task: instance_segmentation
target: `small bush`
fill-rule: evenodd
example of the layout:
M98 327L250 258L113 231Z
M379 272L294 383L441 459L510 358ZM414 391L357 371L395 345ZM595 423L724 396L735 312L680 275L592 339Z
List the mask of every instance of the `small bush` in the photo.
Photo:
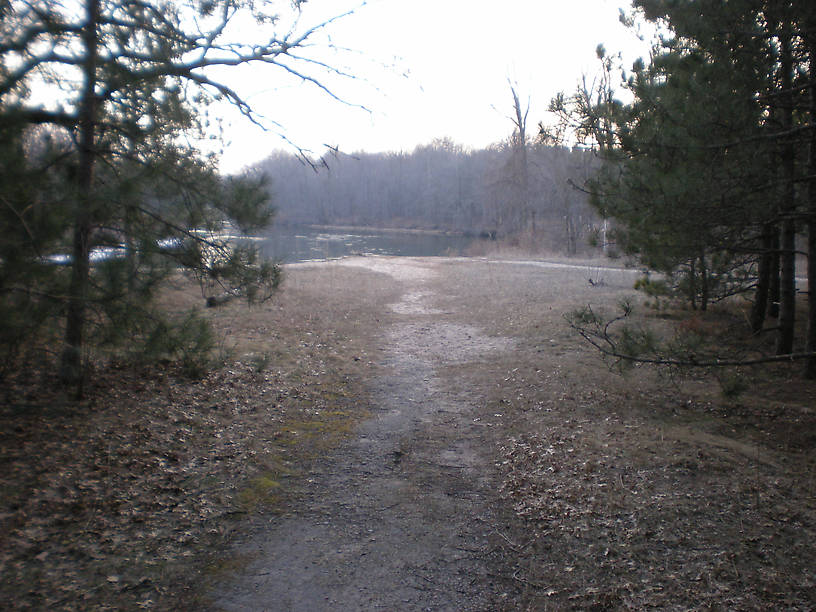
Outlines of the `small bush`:
M190 311L180 322L171 322L161 319L156 321L153 327L147 335L140 357L146 361L158 361L164 359L180 363L184 374L192 378L200 378L210 370L214 363L212 354L216 345L215 336L209 323L196 311Z

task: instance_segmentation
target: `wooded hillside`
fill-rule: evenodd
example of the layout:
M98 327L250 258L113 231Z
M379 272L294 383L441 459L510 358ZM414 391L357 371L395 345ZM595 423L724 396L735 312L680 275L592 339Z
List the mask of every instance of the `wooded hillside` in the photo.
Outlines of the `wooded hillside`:
M595 159L591 152L526 142L526 164L516 137L482 150L469 150L446 139L438 139L411 152L337 154L314 166L289 153L276 152L257 166L271 178L274 202L278 209L277 223L308 224L328 224L435 229L505 237L526 233L539 235L547 248L572 253L586 245L589 235L598 225L598 217L591 211L586 196L572 184L582 185L593 170Z

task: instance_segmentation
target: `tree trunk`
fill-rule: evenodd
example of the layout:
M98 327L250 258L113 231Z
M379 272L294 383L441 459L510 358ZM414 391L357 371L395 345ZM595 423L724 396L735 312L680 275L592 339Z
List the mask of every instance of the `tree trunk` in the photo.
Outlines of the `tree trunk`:
M811 178L809 185L809 201L810 207L808 223L808 326L806 352L816 353L816 179ZM806 360L805 377L811 379L816 379L816 356L812 356ZM816 131L814 131L813 141L811 145L811 158L816 160ZM811 161L811 175L816 171L816 165Z
M768 315L773 318L778 319L779 315L780 305L781 284L780 279L780 235L779 226L773 225L773 234L771 238L771 260Z
M566 251L569 256L576 255L577 249L577 245L575 223L571 213L567 213L565 216Z
M88 0L86 6L87 21L84 26L82 37L86 55L83 67L84 77L83 92L80 109L79 162L77 177L76 209L74 217L71 277L65 324L65 344L61 357L59 376L64 383L77 385L77 390L81 395L82 369L82 352L86 319L86 310L89 285L90 259L91 210L93 203L93 183L95 152L95 138L97 107L96 90L96 73L98 58L98 43L97 28L100 16L99 0Z
M709 279L705 255L700 255L700 280L701 294L700 299L701 307L701 311L707 311L710 297L709 284Z
M814 64L816 60L816 16L812 16L807 22L806 35L809 54L809 111L811 123L808 162L810 178L807 185L808 207L808 258L807 262L808 292L808 327L806 345L807 352L816 353L816 68ZM816 356L807 359L805 369L805 377L811 379L816 379Z
M794 344L795 306L796 291L795 278L795 243L796 227L792 218L786 218L783 222L781 240L781 265L780 288L779 317L779 332L776 351L777 355L792 353Z
M523 231L528 228L529 218L529 171L526 138L526 124L529 105L526 111L521 110L519 95L515 88L511 83L511 91L514 103L515 118L513 121L516 126L518 137L514 154L520 193L517 204L518 208L517 231Z
M137 245L133 235L135 211L132 205L126 204L123 223L125 238L124 236L127 277L128 303L131 299L136 287L136 281L138 270L138 262Z
M781 153L782 171L782 199L780 208L782 216L781 245L780 253L781 261L779 329L777 340L776 353L779 355L793 353L794 337L796 287L795 285L796 225L794 217L796 204L795 197L795 146L790 136L784 136ZM793 126L793 63L790 24L786 22L782 26L780 33L781 56L780 60L781 84L782 89L780 93L782 126L782 131L789 134Z
M696 258L692 258L689 263L689 271L688 276L689 282L688 295L692 309L696 311L698 309L697 300L697 281Z
M752 332L757 335L762 331L768 310L768 304L770 289L773 258L773 235L774 229L772 225L765 224L762 231L761 242L762 251L760 256L757 283L750 320Z

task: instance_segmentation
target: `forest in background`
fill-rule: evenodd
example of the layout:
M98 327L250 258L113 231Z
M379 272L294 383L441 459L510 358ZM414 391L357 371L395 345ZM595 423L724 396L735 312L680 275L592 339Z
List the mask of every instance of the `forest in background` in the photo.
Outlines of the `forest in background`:
M306 60L295 51L330 22L252 43L233 27L232 4L216 15L211 2L143 13L128 2L89 0L71 6L19 0L0 8L0 224L5 238L0 247L0 362L14 367L39 338L59 348L59 379L81 391L92 346L158 359L183 358L194 372L213 343L194 311L177 326L155 303L161 287L175 282L180 268L199 282L206 298L263 301L277 289L281 271L252 244L231 244L225 227L245 233L266 231L274 204L281 224L344 225L430 229L501 239L504 245L575 255L596 234L605 251L610 243L653 273L637 285L656 300L677 300L701 312L737 296L751 303L749 334L758 338L776 335L775 360L808 359L808 375L816 379L816 301L808 293L806 317L796 313L804 295L797 281L816 253L816 11L804 3L740 0L725 5L701 1L635 0L627 25L649 22L659 27L649 58L624 67L622 57L598 46L599 73L550 101L550 124L540 124L538 137L527 132L528 105L522 104L516 83L508 81L513 103L508 139L482 150L468 150L445 138L403 153L334 153L316 162L296 154L276 153L249 173L221 177L216 156L198 149L208 133L208 105L228 100L251 119L254 111L236 91L202 73L218 67L267 64L316 85L335 73L324 64ZM640 359L648 352L660 363L678 361L659 354L647 334L624 346L615 343L604 320L589 312L574 325L621 359ZM53 86L55 77L65 82L51 109L43 107L33 92ZM721 355L707 359L683 346L681 363L722 365ZM236 13L277 23L278 14L260 14L242 3ZM816 266L808 265L808 287L816 287Z
M517 133L506 141L478 150L467 149L447 139L437 139L410 152L336 154L317 164L310 164L294 153L277 151L255 167L269 176L273 201L277 209L276 224L352 225L357 226L442 230L489 238L502 238L511 242L535 242L539 248L573 255L588 248L592 234L598 231L599 217L591 209L587 195L576 186L584 184L597 166L594 153L583 149L550 146L529 140L522 147Z

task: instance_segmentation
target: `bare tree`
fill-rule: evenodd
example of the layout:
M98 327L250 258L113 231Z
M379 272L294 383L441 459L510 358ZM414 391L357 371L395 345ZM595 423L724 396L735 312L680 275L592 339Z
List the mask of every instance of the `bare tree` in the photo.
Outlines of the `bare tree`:
M515 200L511 204L515 219L516 231L526 230L530 221L529 188L529 175L527 129L527 121L530 105L529 98L525 107L522 107L517 89L517 85L508 80L513 100L514 115L511 119L515 127L513 137L512 175L515 183L513 191Z

